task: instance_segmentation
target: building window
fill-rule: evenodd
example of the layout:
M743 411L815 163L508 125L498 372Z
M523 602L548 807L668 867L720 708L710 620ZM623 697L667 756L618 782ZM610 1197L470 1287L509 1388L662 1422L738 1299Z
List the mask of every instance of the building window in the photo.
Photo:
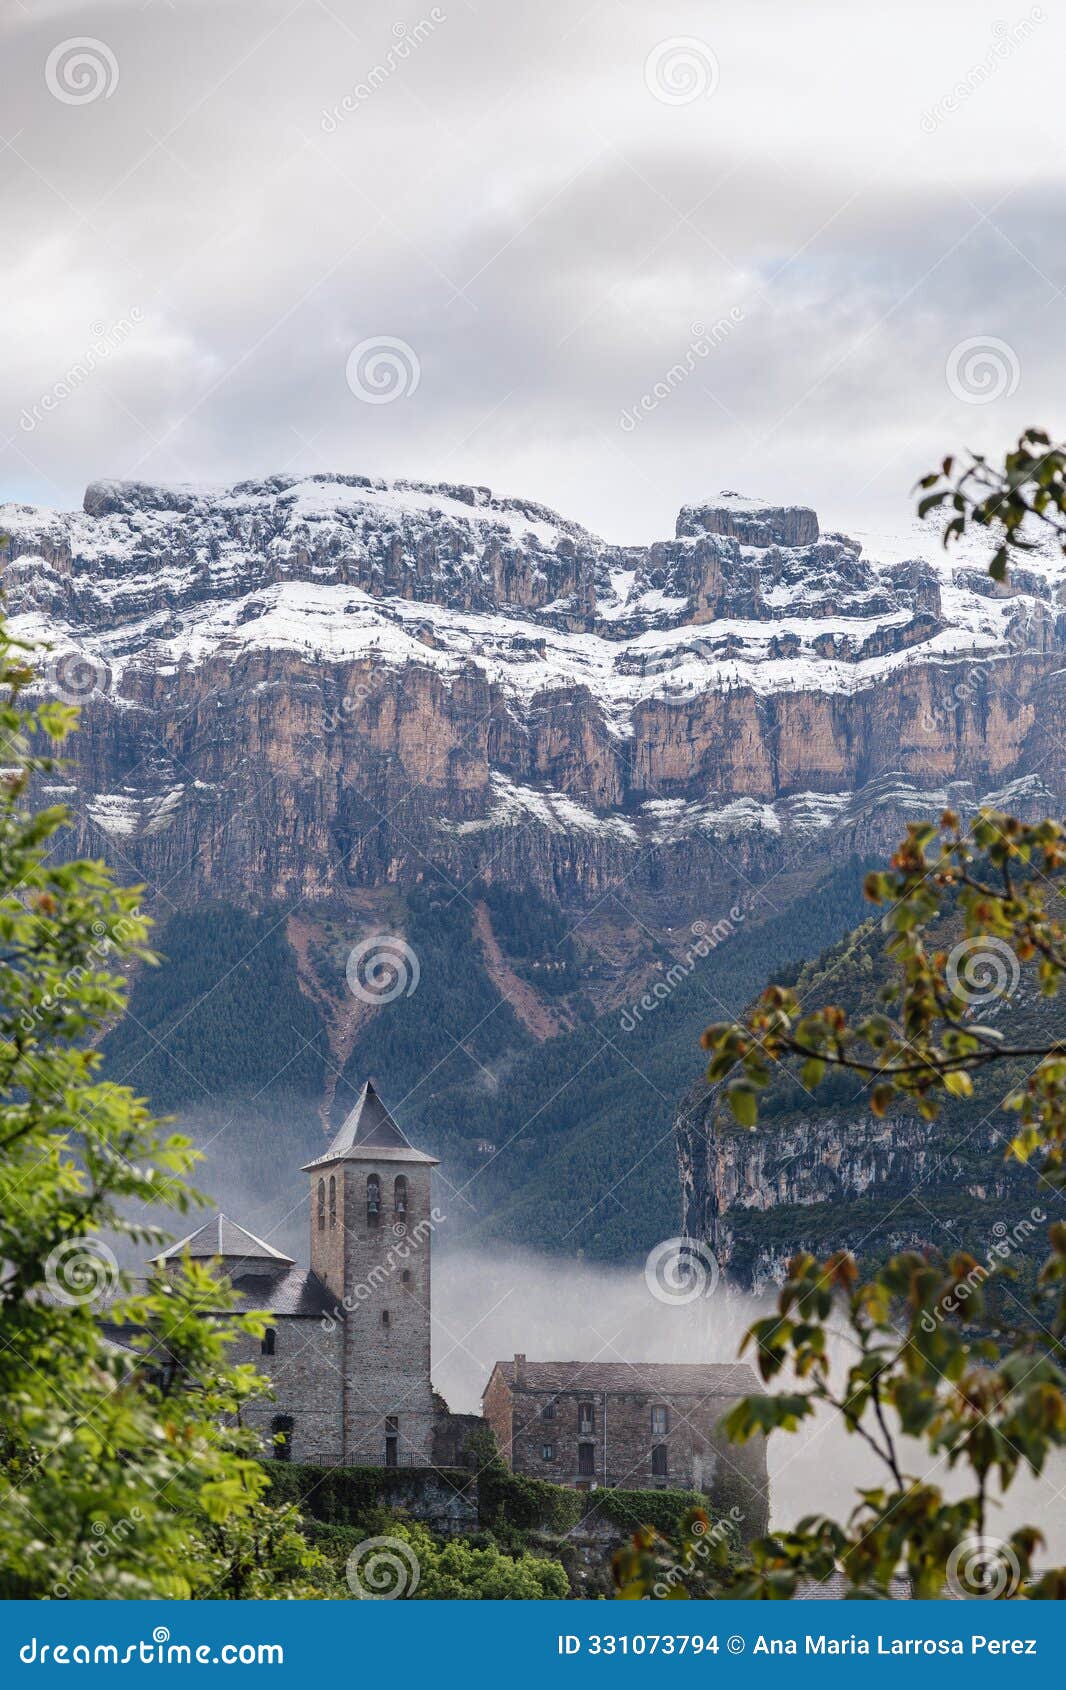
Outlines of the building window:
M264 1333L261 1342L261 1354L267 1356L274 1356L276 1347L276 1329L272 1327L268 1327Z
M668 1446L664 1444L658 1444L653 1446L651 1454L652 1458L651 1464L653 1477L664 1478L668 1477Z
M398 1416L387 1416L385 1422L385 1467L394 1467L398 1465Z
M584 1476L592 1476L595 1472L595 1445L590 1443L578 1443L578 1474Z
M381 1198L380 1189L380 1178L375 1174L371 1174L367 1181L367 1218L369 1223L376 1224L380 1215Z
M405 1269L402 1273L402 1284L408 1288L412 1282L412 1276L410 1270Z
M547 1443L542 1446L542 1459L547 1462L554 1460L555 1452L554 1444Z
M666 1406L652 1406L651 1413L651 1428L652 1436L658 1438L665 1437L668 1432L668 1411Z
M407 1212L407 1182L405 1177L401 1175L394 1180L394 1209L397 1216L403 1218Z
M578 1403L578 1435L594 1435L594 1403L582 1401Z
M554 1419L556 1414L556 1406L554 1401L549 1401L542 1406L541 1415L543 1419L550 1420Z
M291 1416L280 1415L274 1417L271 1422L271 1432L274 1445L274 1458L280 1461L292 1461L292 1437L294 1422Z
M329 1181L329 1230L334 1230L336 1226L337 1212L337 1193L335 1176L331 1175Z
M388 1328L390 1325L390 1315L389 1310L385 1309L381 1311L381 1324L383 1328Z
M325 1183L323 1179L319 1179L317 1186L317 1218L318 1230L321 1231L325 1229Z

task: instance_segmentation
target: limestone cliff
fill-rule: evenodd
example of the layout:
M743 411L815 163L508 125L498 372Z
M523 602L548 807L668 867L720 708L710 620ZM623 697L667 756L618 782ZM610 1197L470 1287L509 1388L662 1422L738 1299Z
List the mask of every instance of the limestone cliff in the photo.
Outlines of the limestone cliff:
M612 546L542 506L469 488L341 476L281 477L214 491L107 482L90 486L82 513L62 515L11 505L0 508L5 590L19 629L54 642L48 683L84 706L66 798L77 816L77 849L104 850L176 901L346 897L355 888L417 882L429 865L462 887L479 875L526 884L567 905L589 905L623 882L669 925L725 882L758 881L810 856L883 848L907 816L1004 792L1019 809L1049 803L1066 783L1057 753L1066 721L1058 579L1038 558L1019 592L992 592L971 559L944 563L925 539L869 555L855 539L820 532L815 512L724 496L683 507L673 538L644 547Z

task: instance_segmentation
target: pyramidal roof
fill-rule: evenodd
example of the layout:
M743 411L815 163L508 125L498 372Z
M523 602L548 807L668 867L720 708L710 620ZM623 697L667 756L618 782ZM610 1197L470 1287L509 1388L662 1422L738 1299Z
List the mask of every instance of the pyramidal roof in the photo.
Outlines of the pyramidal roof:
M371 1082L367 1080L356 1102L326 1152L305 1165L305 1170L338 1161L351 1160L377 1160L414 1162L436 1165L437 1159L413 1147L382 1101Z
M158 1264L187 1254L193 1258L209 1258L217 1256L245 1261L261 1260L287 1266L294 1265L292 1258L277 1250L219 1212L198 1230L172 1245L150 1260Z

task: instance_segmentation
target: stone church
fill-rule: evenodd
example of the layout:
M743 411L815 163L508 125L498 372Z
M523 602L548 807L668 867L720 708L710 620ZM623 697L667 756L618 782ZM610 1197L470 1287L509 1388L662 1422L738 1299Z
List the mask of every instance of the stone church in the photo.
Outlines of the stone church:
M303 1168L310 1177L310 1267L305 1267L221 1214L153 1259L166 1272L185 1256L216 1260L236 1291L239 1310L265 1313L272 1321L263 1339L241 1338L231 1352L234 1361L251 1361L270 1379L275 1398L250 1408L245 1420L262 1428L280 1458L316 1464L429 1466L450 1418L435 1411L430 1371L431 1237L440 1216L431 1203L431 1171L437 1160L412 1146L369 1082L325 1153Z
M413 1147L369 1081L327 1150L304 1167L310 1179L310 1267L305 1267L222 1214L154 1258L154 1266L170 1272L184 1256L213 1261L234 1287L238 1310L265 1314L270 1323L262 1339L240 1337L231 1350L233 1361L251 1362L269 1378L274 1396L246 1410L245 1422L260 1429L277 1459L313 1464L451 1469L464 1463L469 1434L487 1424L505 1461L514 1470L587 1491L606 1487L700 1490L724 1509L743 1499L742 1516L762 1530L766 1511L765 1448L759 1439L739 1450L725 1444L719 1421L738 1397L758 1388L750 1367L730 1364L531 1362L520 1354L493 1367L484 1394L484 1417L451 1414L431 1386L431 1238L442 1216L432 1205L431 1172L438 1159ZM121 1343L126 1333L110 1326L112 1339Z

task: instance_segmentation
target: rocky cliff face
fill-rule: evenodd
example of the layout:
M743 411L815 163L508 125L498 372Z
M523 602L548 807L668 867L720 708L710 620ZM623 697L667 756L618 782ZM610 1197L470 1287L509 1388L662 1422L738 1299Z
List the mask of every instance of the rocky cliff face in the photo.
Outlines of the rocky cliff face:
M816 1110L781 1124L767 1122L751 1133L738 1131L718 1118L714 1103L704 1094L690 1097L678 1115L677 1135L685 1233L708 1242L731 1281L757 1291L782 1281L790 1257L799 1249L823 1257L839 1247L873 1256L904 1248L951 1247L952 1212L941 1200L946 1187L965 1207L966 1230L955 1238L973 1245L981 1237L982 1213L989 1215L985 1229L991 1243L1004 1216L1025 1201L1018 1171L1002 1161L1002 1137L992 1114L976 1133L957 1131L958 1147L909 1114L877 1120L859 1102L853 1110Z
M813 510L764 505L729 494L682 508L674 537L644 548L609 545L550 510L475 488L325 476L271 479L219 491L105 482L89 487L81 514L0 507L5 593L20 630L54 642L48 682L84 706L67 798L77 815L77 849L104 850L175 901L342 897L362 887L416 882L430 866L462 887L478 876L528 883L567 905L591 904L623 881L669 922L705 900L708 886L772 876L804 856L882 848L913 813L994 796L1021 808L1049 803L1066 784L1058 752L1066 722L1058 577L1039 559L1011 595L994 591L970 558L947 564L924 539L867 553L856 539L821 533Z
M991 1247L1009 1235L1012 1250L1038 1257L1047 1233L1033 1222L1056 1212L1056 1197L1034 1171L1006 1155L1015 1118L1003 1109L1003 1098L1024 1079L1027 1064L1016 1063L978 1080L972 1100L945 1099L934 1122L922 1120L912 1106L880 1119L870 1113L866 1089L856 1075L838 1075L812 1093L778 1073L753 1131L738 1127L720 1085L698 1084L687 1093L674 1119L685 1233L710 1245L727 1276L750 1290L781 1282L790 1257L801 1250L823 1258L840 1247L874 1261L900 1249L970 1250L983 1260ZM805 1005L840 1004L851 1017L874 1004L882 986L894 975L879 922L872 920L799 971L794 985ZM997 1004L982 1006L981 1019L994 1022L1008 1042L1024 1047L1057 1038L1062 1011L1023 978ZM951 917L930 941L932 948L950 948L962 930Z

